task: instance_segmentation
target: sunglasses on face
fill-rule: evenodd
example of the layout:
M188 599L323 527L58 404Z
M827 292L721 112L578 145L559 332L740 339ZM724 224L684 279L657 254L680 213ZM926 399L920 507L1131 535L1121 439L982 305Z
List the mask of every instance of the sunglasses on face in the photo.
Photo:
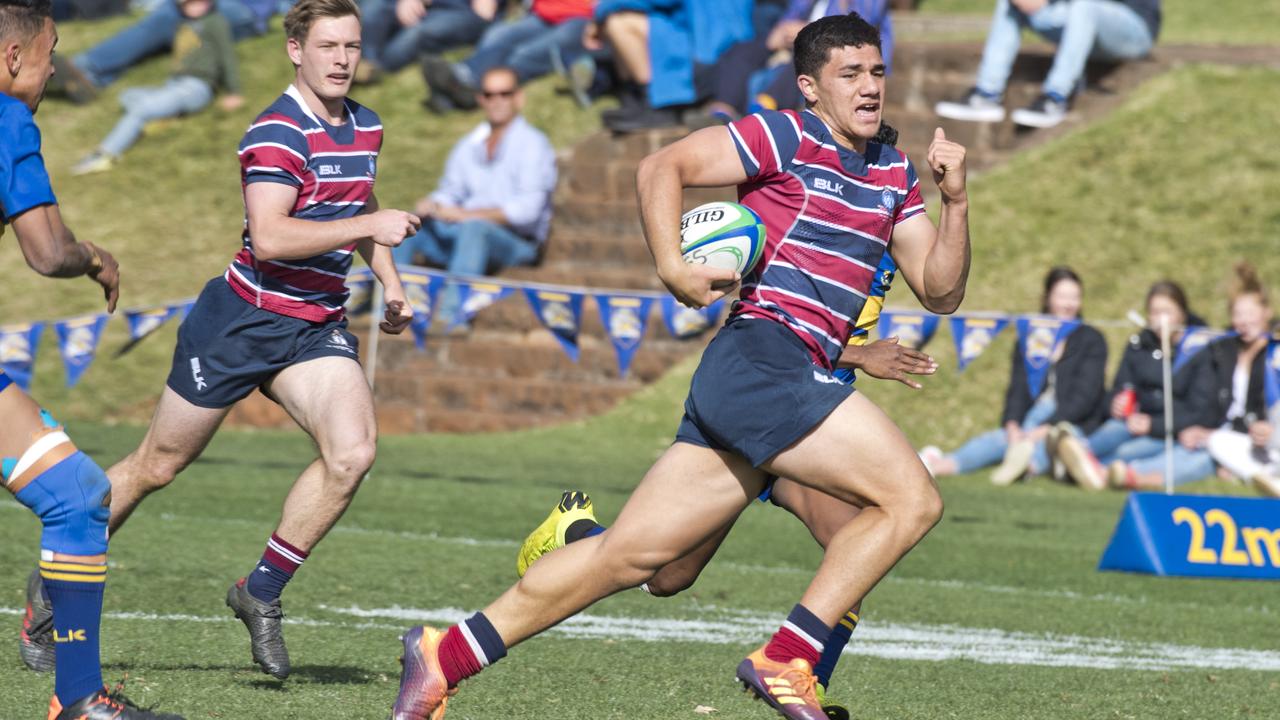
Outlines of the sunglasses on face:
M519 91L516 89L508 89L510 90L492 91L485 90L481 92L481 96L486 99L501 98L508 99L506 98L511 98Z

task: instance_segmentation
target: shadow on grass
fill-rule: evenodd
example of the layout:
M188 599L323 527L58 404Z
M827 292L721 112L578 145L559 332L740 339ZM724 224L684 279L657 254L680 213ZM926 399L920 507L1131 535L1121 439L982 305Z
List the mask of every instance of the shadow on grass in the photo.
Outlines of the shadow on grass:
M378 674L365 668L337 665L304 665L293 667L288 681L282 681L261 677L249 682L250 686L258 689L284 691L288 683L300 683L323 685L365 685L380 681Z

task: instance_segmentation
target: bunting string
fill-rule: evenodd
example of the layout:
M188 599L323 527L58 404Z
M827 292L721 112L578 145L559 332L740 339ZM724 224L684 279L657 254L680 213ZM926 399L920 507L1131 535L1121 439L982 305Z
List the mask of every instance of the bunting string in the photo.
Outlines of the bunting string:
M489 307L521 294L539 321L555 337L571 361L578 362L584 301L594 299L606 336L614 348L620 376L625 376L647 333L650 314L657 309L668 334L680 341L698 337L719 325L728 304L724 299L704 309L683 307L669 294L659 291L579 287L489 277L452 275L435 269L407 266L399 268L406 296L415 314L411 328L418 349L425 349L430 325L438 315L449 329L469 324ZM959 371L963 371L986 350L1006 327L1015 325L1032 395L1038 395L1055 354L1080 322L1063 321L1041 315L977 311L949 316ZM23 389L30 387L36 354L46 325L55 329L68 387L76 386L95 358L109 315L102 313L54 320L0 325L0 367ZM195 301L188 299L123 310L129 338L113 357L125 355L172 320L184 321ZM917 348L927 345L942 324L939 316L919 310L884 308L877 328L881 338L897 337L902 344ZM374 277L369 268L361 267L348 274L348 316L371 313ZM1184 331L1176 352L1175 370L1197 352L1229 332L1195 326ZM1280 402L1280 340L1268 347L1267 405ZM1133 327L1131 322L1091 321L1092 326Z

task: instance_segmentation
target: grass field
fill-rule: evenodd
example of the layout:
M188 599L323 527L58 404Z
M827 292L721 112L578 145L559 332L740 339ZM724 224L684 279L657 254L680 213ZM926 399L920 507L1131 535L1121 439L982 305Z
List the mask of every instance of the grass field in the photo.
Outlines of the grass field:
M514 580L514 554L520 540L566 487L589 489L603 518L612 518L641 473L669 440L688 366L612 413L591 423L493 438L439 436L386 438L374 471L339 527L317 550L286 592L287 630L296 676L279 684L251 667L245 633L221 604L226 585L250 569L275 521L283 492L311 455L300 433L224 433L175 485L149 499L113 543L104 638L108 677L127 675L133 696L194 718L383 719L396 692L398 633L413 622L446 623L486 603ZM948 516L869 598L861 627L834 680L834 694L851 702L857 718L1273 718L1280 714L1280 607L1270 584L1152 578L1095 572L1094 567L1123 502L1120 494L1089 495L1042 481L1000 490L976 476L945 481ZM773 507L753 507L692 592L662 601L633 590L607 600L564 628L513 650L510 657L464 687L448 715L455 720L538 718L695 718L698 705L716 709L711 717L764 718L771 715L742 696L730 679L737 661L769 634L798 596L819 558L816 548L794 519ZM32 560L39 527L25 509L0 500L0 606L15 637L23 582ZM23 670L11 645L4 655L0 718L36 717L47 700L50 680ZM139 429L75 424L72 434L106 465L138 441ZM1225 485L1201 484L1198 491L1231 492Z

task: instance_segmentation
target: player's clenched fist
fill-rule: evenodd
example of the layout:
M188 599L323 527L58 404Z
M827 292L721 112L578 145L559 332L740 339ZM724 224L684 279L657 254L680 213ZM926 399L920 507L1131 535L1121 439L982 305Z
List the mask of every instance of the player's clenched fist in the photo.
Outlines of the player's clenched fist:
M380 327L383 332L394 335L399 334L409 325L413 318L413 310L407 301L400 299L386 300L384 318L380 323Z
M102 286L107 306L108 313L114 313L119 295L119 288L120 274L117 262L110 253L86 241L81 241L92 253L92 267L87 273L89 277Z
M381 209L371 215L370 220L373 224L373 229L370 236L375 243L389 247L397 247L408 237L417 232L421 225L421 220L418 216L408 212L392 209Z
M966 197L966 185L965 148L960 144L947 140L944 130L940 127L935 130L935 134L927 152L927 161L932 171L934 180L941 191L945 202L954 202L963 201Z

